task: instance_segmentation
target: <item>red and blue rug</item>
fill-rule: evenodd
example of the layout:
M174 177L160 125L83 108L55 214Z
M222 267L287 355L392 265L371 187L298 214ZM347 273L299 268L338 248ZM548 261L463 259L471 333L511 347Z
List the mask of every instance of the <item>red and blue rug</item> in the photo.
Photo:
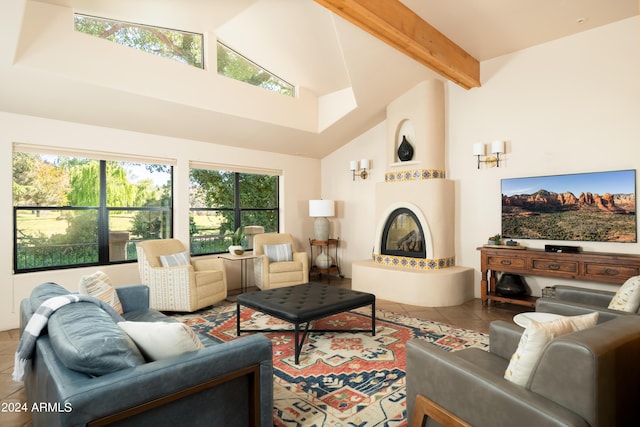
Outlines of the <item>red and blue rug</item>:
M272 340L274 376L274 426L338 427L407 426L405 386L406 380L405 343L412 338L423 339L449 351L475 347L488 350L488 335L435 322L417 319L382 310L376 310L376 334L342 332L312 333L306 338L298 365L294 365L293 332L264 333ZM178 317L195 330L204 344L236 340L236 303L226 302L208 310ZM366 329L371 327L370 308L362 308L313 322L313 329ZM241 316L242 329L291 329L292 325L244 307Z

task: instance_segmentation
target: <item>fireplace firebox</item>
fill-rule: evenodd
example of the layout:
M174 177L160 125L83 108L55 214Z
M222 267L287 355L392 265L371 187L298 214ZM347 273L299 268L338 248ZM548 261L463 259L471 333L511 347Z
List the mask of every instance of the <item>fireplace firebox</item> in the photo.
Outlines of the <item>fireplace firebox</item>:
M391 212L383 228L381 246L381 254L417 258L426 258L426 253L423 230L417 217L410 209L404 208L398 208Z

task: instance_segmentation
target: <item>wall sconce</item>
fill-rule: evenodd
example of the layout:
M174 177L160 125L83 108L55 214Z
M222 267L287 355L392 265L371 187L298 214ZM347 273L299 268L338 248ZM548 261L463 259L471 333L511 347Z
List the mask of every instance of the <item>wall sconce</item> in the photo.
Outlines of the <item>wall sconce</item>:
M353 181L355 181L356 174L359 174L360 178L364 180L368 178L368 171L370 167L370 161L367 159L363 159L359 161L361 162L355 161L350 161L350 169L353 175Z
M473 155L477 157L477 169L480 169L480 164L483 163L487 164L487 167L500 167L500 155L505 153L505 145L504 141L500 140L496 140L491 143L491 150L492 156L486 156L486 148L484 143L475 143L473 146ZM482 160L481 157L485 157Z

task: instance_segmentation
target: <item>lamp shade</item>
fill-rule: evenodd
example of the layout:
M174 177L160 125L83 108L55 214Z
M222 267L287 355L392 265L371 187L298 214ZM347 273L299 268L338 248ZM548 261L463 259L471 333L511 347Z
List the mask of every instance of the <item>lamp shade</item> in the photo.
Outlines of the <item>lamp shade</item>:
M309 217L333 217L335 214L335 205L334 200L309 200Z
M481 155L479 156L484 156L486 151L485 150L485 144L483 143L475 143L473 146L473 155L476 156Z
M504 141L500 140L496 140L491 143L491 149L492 153L497 154L497 153L502 154L505 152L504 147L505 146Z

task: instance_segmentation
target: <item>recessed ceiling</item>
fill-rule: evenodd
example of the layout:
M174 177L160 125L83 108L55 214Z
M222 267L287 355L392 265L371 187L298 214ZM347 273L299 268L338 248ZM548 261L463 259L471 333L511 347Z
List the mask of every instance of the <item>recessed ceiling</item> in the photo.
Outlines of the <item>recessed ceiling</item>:
M0 111L4 111L262 150L321 158L343 145L384 119L386 107L391 101L422 80L441 77L310 0L13 0L0 4ZM218 84L219 93L199 94L188 99L130 88L113 81L101 81L73 70L69 73L59 64L45 65L47 56L57 52L55 44L61 42L37 33L38 26L47 31L47 16L38 16L38 5L123 20L204 33L210 38L219 38L282 78L302 88L318 102L299 102L312 113L322 117L322 108L338 112L312 122L302 113L305 124L297 124L286 109L265 112L264 116L243 113L254 104L233 96L237 89L245 98L247 90ZM482 61L633 16L638 14L638 0L455 0L401 0L406 5L477 59ZM123 61L101 66L112 66L116 72L130 57L130 53L118 51L112 55L122 55ZM229 111L207 100L225 96ZM98 43L92 51L97 55L107 47ZM167 65L177 79L182 71ZM195 79L185 78L187 85L202 78L201 74ZM164 62L158 62L158 73L163 72ZM214 69L209 76L216 78Z

